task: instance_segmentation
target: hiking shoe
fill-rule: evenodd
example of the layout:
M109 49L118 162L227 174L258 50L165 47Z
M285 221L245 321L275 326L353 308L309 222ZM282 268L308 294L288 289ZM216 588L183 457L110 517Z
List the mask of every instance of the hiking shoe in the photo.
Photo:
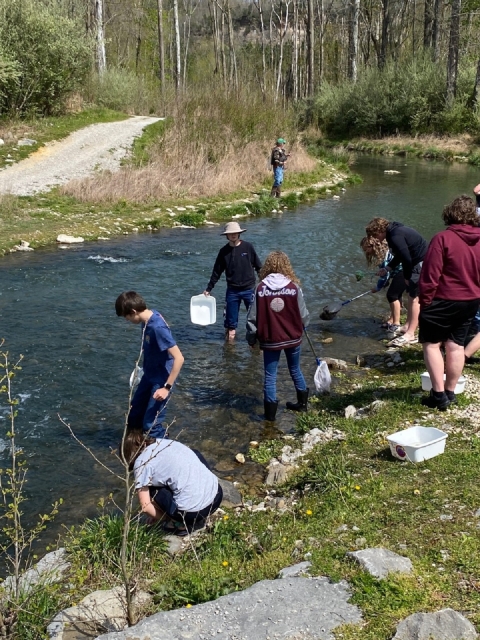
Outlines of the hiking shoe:
M429 396L422 398L421 403L422 405L432 409L437 409L440 411L444 411L448 408L451 402L444 391L440 396L435 396L433 390L431 390Z

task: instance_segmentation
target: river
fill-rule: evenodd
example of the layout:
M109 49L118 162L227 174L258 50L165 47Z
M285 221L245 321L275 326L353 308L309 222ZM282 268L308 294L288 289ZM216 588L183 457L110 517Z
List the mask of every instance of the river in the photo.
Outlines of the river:
M55 247L7 256L0 261L0 332L13 359L23 353L22 370L14 380L14 392L20 401L16 423L21 445L29 463L26 516L46 511L53 500L63 497L64 504L49 532L60 533L62 524L70 525L97 514L97 501L110 493L119 496L121 483L73 440L59 416L69 423L80 440L106 465L119 469L113 454L121 434L128 401L128 380L140 347L141 329L115 316L114 301L121 290L134 289L165 316L186 359L169 408L171 434L187 444L198 447L221 476L250 484L261 481L262 470L251 461L242 467L235 462L234 455L247 450L249 441L264 438L261 355L250 351L243 339L244 311L241 315L239 337L234 345L224 345L222 315L225 286L224 278L212 291L217 301L217 323L204 328L190 324L189 299L205 289L215 257L224 240L217 226L195 230L173 229L150 234L123 236L110 241L71 246L65 250ZM325 303L349 298L370 288L374 282L367 278L357 283L353 273L366 266L359 245L367 221L378 215L413 226L428 238L443 228L441 217L442 207L460 193L470 193L478 181L478 171L470 166L407 159L360 156L353 168L365 181L349 188L338 200L330 198L263 218L242 220L247 229L245 239L253 243L262 259L273 249L282 248L290 257L302 285L311 320L309 332L319 354L352 360L359 353L374 353L383 350L379 320L388 309L384 294L369 295L345 307L329 324L318 319ZM278 394L281 404L296 397L283 360L279 372ZM0 399L0 465L6 464L6 409L3 395ZM304 342L301 365L312 388L316 361ZM280 425L292 424L293 416L280 413ZM333 337L332 344L321 344L320 339ZM401 172L393 175L383 173L387 169Z

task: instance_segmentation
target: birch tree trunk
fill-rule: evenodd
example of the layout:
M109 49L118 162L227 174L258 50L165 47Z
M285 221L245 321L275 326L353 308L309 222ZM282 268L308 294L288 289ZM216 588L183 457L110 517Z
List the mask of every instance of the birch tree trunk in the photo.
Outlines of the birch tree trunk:
M449 46L447 68L447 76L446 97L447 105L451 105L453 103L456 93L458 69L459 48L460 34L460 20L461 0L452 0L451 15L450 31Z
M105 42L104 23L103 0L95 0L94 10L95 8L96 46L96 54L97 70L99 74L105 73L106 67L106 59Z
M383 11L382 30L380 50L379 63L379 68L383 69L386 63L389 36L390 24L390 9L389 4L390 0L383 0Z
M181 86L181 54L180 31L179 21L178 4L178 0L173 0L174 31L175 43L175 82L177 94L180 90Z
M434 0L434 11L432 31L432 43L434 62L438 62L440 58L440 32L441 16L443 7L442 0Z
M157 25L158 31L159 57L161 90L162 100L163 106L165 106L165 44L164 40L163 19L163 0L157 0L157 13L158 21Z
M349 32L349 47L348 70L348 78L355 84L357 80L358 56L359 25L360 7L360 0L352 0L351 3L350 10L351 16Z
M260 20L261 36L262 62L262 69L261 90L264 97L266 93L266 49L265 32L263 12L262 5L262 0L253 0L254 4L258 11Z
M314 32L315 20L313 0L307 0L307 63L308 85L307 90L308 96L314 96ZM287 6L287 15L288 13L288 4Z

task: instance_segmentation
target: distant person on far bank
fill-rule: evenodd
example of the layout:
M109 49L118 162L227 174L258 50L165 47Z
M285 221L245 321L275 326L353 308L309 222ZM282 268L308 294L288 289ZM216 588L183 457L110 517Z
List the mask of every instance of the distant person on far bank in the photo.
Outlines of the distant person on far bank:
M367 236L375 238L380 241L386 240L393 257L386 266L378 271L377 275L382 277L394 271L398 265L402 264L404 277L408 295L406 324L398 330L398 336L388 345L400 347L418 342L415 333L417 329L420 310L418 295L418 284L423 263L428 247L428 243L417 231L398 222L391 222L383 218L374 218L367 224L366 231Z
M241 234L245 232L237 222L228 222L221 235L227 236L228 243L221 248L217 256L208 285L203 293L208 297L224 271L225 272L227 284L224 318L225 336L226 340L231 341L235 338L240 308L242 300L248 312L253 295L256 282L256 274L260 271L262 264L256 253L253 245L241 239Z
M271 153L271 165L273 170L274 180L271 192L271 197L275 197L280 198L281 194L281 186L283 182L285 165L290 155L285 152L285 147L286 141L282 138L277 138L276 144Z

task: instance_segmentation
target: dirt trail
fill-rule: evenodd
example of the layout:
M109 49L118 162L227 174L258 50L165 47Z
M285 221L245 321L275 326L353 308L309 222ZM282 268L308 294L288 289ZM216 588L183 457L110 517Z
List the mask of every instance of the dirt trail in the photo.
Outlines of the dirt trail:
M118 122L94 124L73 133L63 140L50 143L40 148L25 160L0 171L0 194L30 195L47 191L53 187L75 179L87 176L98 170L115 170L119 168L120 162L129 152L134 139L142 134L143 128L158 121L156 117L137 116Z

